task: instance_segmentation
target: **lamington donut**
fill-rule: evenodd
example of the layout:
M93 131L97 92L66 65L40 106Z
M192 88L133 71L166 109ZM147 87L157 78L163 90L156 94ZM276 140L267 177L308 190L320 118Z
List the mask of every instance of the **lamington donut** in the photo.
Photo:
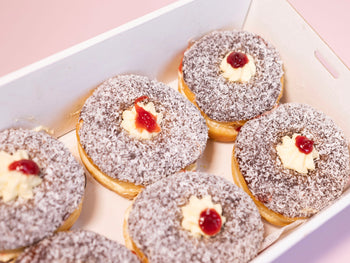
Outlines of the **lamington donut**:
M163 179L145 188L134 201L130 209L126 212L124 224L124 235L126 242L126 246L134 250L144 262L247 262L257 255L263 239L264 230L262 221L257 208L254 203L243 190L221 177L200 172L183 172Z
M278 52L272 45L256 34L244 31L215 31L195 41L185 52L178 73L178 90L199 108L209 128L209 137L219 141L234 141L240 128L246 121L262 114L274 108L278 103L282 95L284 74L281 60Z
M247 122L240 131L235 142L232 161L232 172L235 183L244 189L250 195L257 205L263 218L275 225L286 225L300 218L308 218L318 212L341 195L349 179L350 172L349 163L349 152L348 143L341 129L326 115L308 105L295 103L287 103L281 105L271 112L261 117Z
M46 237L54 232L69 229L80 215L85 187L85 176L83 168L64 145L64 144L46 133L23 129L7 129L0 132L0 253L0 261L6 261L17 256L24 248L33 244Z
M73 230L71 231L66 231L57 233L51 236L28 248L17 258L16 263L30 263L53 262L87 262L91 263L110 262L116 262L133 263L140 262L135 254L134 254L124 246L101 235L90 231L82 230Z
M162 83L143 76L131 75L119 75L102 83L86 101L80 113L80 118L77 127L78 148L83 162L94 178L107 188L127 198L133 198L146 186L183 169L190 169L194 167L196 161L201 155L205 148L208 136L206 124L198 109L175 90Z

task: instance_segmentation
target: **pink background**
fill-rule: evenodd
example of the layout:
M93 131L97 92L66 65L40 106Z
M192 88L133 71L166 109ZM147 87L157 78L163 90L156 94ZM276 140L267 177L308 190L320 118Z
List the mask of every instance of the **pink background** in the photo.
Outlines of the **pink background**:
M133 0L124 1L120 0L63 0L57 1L33 0L29 1L13 0L9 1L0 0L0 76L16 70L78 43L93 37L138 17L148 13L175 1L176 0L149 0L145 1ZM350 24L349 14L350 0L289 0L302 15L347 65L350 66L350 37L347 28Z
M150 0L146 1L130 0L62 0L58 1L36 0L27 1L13 0L9 1L0 0L0 77L2 76L97 35L164 6L176 0ZM349 262L350 238L350 206L306 238L279 258L276 262ZM350 0L288 0L329 45L348 67L350 67L350 36L349 32L350 20Z

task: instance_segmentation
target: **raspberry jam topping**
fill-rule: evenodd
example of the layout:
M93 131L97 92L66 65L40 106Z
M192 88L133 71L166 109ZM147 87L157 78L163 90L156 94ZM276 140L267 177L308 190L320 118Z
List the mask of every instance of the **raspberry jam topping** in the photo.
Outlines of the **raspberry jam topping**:
M247 64L249 61L248 56L247 58L246 54L239 52L232 52L227 58L227 63L231 65L234 68L240 68Z
M34 161L26 159L22 159L22 160L15 161L10 164L8 168L10 171L14 171L15 170L27 175L38 175L40 171L39 167L38 166Z
M135 109L137 114L135 122L136 128L141 129L141 130L145 129L149 132L160 132L160 127L157 122L157 117L152 114L144 109L145 108L140 107L137 103L148 98L147 96L143 96L135 100Z
M208 209L210 208L203 210L200 215L199 222L200 229L207 235L211 236L216 234L220 231L222 224L221 216L219 215L215 209Z
M314 141L310 140L304 136L300 136L300 135L296 137L296 141L295 145L298 147L299 151L305 154L308 154L312 152L313 148Z

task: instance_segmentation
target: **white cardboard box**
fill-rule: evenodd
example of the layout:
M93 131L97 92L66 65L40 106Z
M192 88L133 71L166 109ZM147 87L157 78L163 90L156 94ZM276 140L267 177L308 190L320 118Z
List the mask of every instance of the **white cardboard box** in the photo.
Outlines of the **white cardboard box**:
M346 67L320 38L285 0L183 0L166 7L20 70L0 78L0 112L0 129L11 127L26 127L31 128L41 125L52 129L55 135L61 138L77 157L75 135L73 131L83 101L94 87L109 77L122 73L133 73L145 75L176 86L177 67L189 41L215 29L243 29L257 33L275 45L283 58L285 71L285 90L283 101L292 101L308 103L330 115L345 132L350 139L350 106L346 100L350 95L347 85L350 81L350 72ZM123 243L122 232L123 215L130 202L107 190L89 177L82 214L74 226L92 230ZM253 262L270 262L350 204L350 188L338 200L302 225L291 231L255 258ZM232 181L231 172L231 158L232 144L209 141L206 151L199 163L199 169L225 177ZM268 231L273 232L279 229L268 227Z

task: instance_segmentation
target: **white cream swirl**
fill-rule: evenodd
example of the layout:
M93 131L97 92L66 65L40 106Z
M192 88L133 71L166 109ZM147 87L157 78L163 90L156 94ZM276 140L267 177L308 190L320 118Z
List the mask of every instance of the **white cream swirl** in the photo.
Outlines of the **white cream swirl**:
M296 137L301 134L293 134L292 138L285 136L282 139L282 143L276 146L277 153L282 163L285 168L294 170L302 174L307 174L308 170L314 170L315 166L314 159L319 158L319 154L313 146L313 151L308 154L302 153L296 145Z
M222 224L221 227L226 222L226 218L222 216L222 208L220 204L214 204L211 199L211 195L208 195L199 200L196 196L190 196L189 203L181 208L183 217L182 223L182 227L187 230L190 231L193 236L199 238L197 237L203 236L208 237L201 229L199 225L199 220L201 212L207 209L215 209L220 216Z
M29 159L28 153L23 150L19 150L12 155L2 151L0 153L0 195L5 203L15 199L18 196L25 199L29 199L33 197L33 188L40 184L42 180L39 176L35 175L26 175L19 171L13 170L9 171L9 165L15 161L25 159Z
M130 135L131 136L138 139L150 139L157 135L160 132L149 132L145 129L138 129L136 126L136 119L137 113L134 105L130 110L125 110L122 115L122 118L121 127L128 131ZM162 113L158 113L156 112L154 104L151 102L145 104L139 101L138 106L139 106L153 115L157 117L157 124L160 125L163 117Z
M243 82L241 83L248 82L256 73L256 68L253 57L248 54L244 54L246 55L248 59L248 63L247 63L242 67L235 68L230 65L227 61L227 57L233 52L230 52L225 56L220 65L220 68L222 72L222 75L228 80L234 82Z

